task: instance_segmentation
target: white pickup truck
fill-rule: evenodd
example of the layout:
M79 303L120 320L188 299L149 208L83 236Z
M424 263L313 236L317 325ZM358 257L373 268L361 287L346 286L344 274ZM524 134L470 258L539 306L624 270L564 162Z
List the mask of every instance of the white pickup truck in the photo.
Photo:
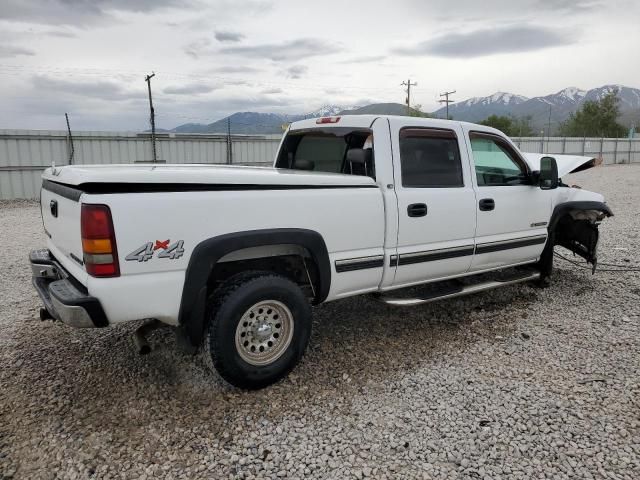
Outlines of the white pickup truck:
M558 176L597 165L592 157L525 155L499 130L463 122L418 118L362 115L311 119L293 123L284 136L273 168L207 165L143 164L50 167L43 174L41 205L47 248L30 253L34 284L46 307L40 313L76 327L104 327L144 318L175 326L181 338L195 349L202 346L223 378L241 388L261 388L285 376L302 357L311 333L311 305L356 295L373 293L379 300L398 306L416 305L525 281L550 282L554 245L562 245L595 266L599 221L612 214L602 195L565 185ZM422 293L408 297L399 289L427 283Z

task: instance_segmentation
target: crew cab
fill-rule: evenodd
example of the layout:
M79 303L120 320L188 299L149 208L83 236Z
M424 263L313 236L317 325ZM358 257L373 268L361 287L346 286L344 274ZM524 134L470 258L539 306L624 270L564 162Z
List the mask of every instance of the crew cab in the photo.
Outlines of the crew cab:
M391 305L410 306L526 281L548 286L552 273L554 245L565 247L596 267L599 221L613 214L600 194L568 186L558 177L596 165L596 158L523 154L500 130L458 121L406 117L361 115L310 119L293 123L283 137L272 168L208 165L144 164L51 167L44 172L40 199L47 248L30 253L33 282L46 307L40 313L76 327L105 327L145 318L173 326L186 344L209 355L216 370L231 384L248 389L265 387L286 375L302 357L311 333L311 305L367 293ZM407 295L403 289L425 283L422 293Z

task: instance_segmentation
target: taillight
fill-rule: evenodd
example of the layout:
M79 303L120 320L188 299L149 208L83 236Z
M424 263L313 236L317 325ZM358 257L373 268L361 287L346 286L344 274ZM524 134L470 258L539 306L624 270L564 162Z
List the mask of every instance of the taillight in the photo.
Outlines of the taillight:
M116 277L120 274L114 229L110 210L108 206L96 204L81 204L81 232L84 260L87 273L95 277Z
M316 124L324 124L337 123L339 122L341 117L337 116L338 117L325 117L319 118L316 120Z

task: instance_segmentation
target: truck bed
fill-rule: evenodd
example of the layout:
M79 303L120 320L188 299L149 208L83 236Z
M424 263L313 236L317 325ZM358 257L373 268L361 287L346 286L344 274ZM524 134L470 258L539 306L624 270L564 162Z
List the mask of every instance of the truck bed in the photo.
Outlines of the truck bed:
M289 185L296 186L305 185L340 186L375 185L374 180L368 177L329 173L259 167L220 165L186 164L112 164L108 165L90 165L57 167L46 169L42 179L71 186L85 186L89 189L97 184L193 184L214 185L218 184L257 185L273 186L278 185Z

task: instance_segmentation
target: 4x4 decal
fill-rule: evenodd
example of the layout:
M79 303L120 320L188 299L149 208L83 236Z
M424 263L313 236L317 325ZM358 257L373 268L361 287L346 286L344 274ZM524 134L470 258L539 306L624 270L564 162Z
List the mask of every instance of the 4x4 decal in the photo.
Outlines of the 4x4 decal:
M132 261L145 262L153 258L156 251L159 251L156 258L167 258L172 260L180 258L184 253L184 240L179 240L170 245L170 239L162 241L156 239L155 242L149 242L138 248L125 257L125 261Z

